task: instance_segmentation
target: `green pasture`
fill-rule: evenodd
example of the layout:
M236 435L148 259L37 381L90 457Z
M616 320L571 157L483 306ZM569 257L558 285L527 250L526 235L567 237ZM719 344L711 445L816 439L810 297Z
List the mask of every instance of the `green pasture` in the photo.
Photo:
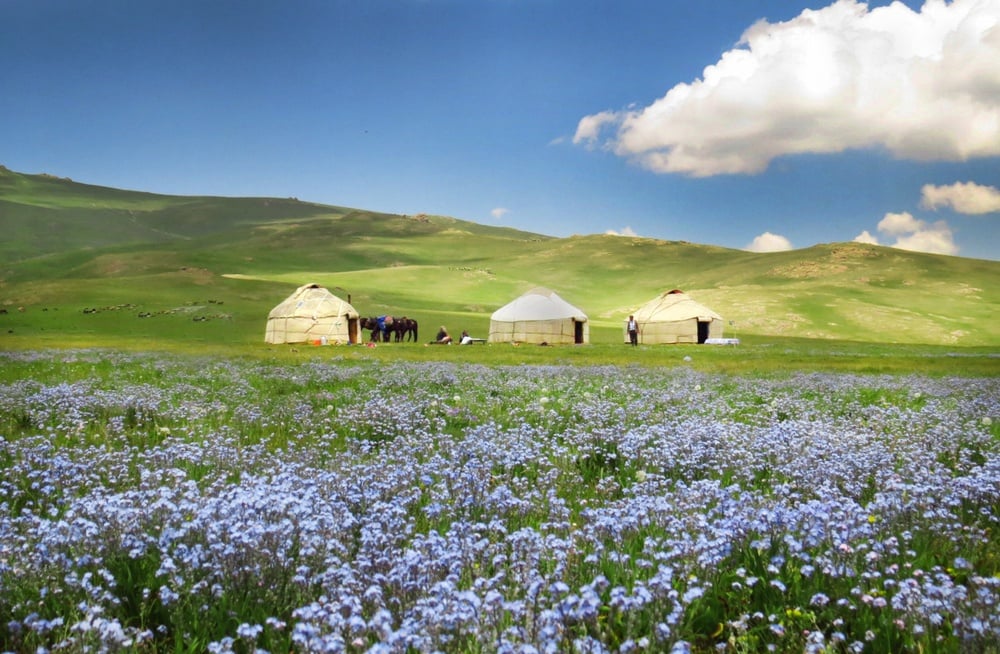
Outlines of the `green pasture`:
M195 322L184 311L153 318L137 319L120 310L78 317L54 309L33 320L25 316L0 315L0 327L18 322L23 326L0 334L0 349L111 349L131 351L156 351L260 359L286 363L343 362L444 361L460 364L500 366L521 365L543 366L560 365L643 367L681 367L699 371L733 374L768 375L808 371L833 371L867 374L921 374L929 376L1000 376L1000 357L994 348L954 348L924 345L891 345L843 341L747 336L736 346L679 345L631 347L620 342L621 331L611 328L594 329L590 345L545 347L533 345L487 344L441 346L425 345L441 322L457 326L452 331L468 328L471 334L485 334L486 324L482 319L459 322L456 314L433 316L439 319L430 323L425 317L421 342L367 345L270 345L263 342L263 323L256 319L256 328L236 335L230 321L220 319ZM22 335L30 324L36 333Z
M268 279L219 277L200 269L177 270L155 275L102 279L39 281L31 285L37 304L6 305L0 316L0 349L75 348L102 348L223 354L300 361L329 358L352 360L442 360L501 365L575 363L593 365L684 366L707 371L762 373L799 370L836 370L871 373L920 373L932 375L1000 375L1000 347L894 343L770 335L742 331L739 323L727 325L726 335L740 338L740 346L667 345L632 348L623 344L622 327L616 316L591 318L589 345L548 347L502 344L425 347L442 324L457 336L463 329L480 338L488 334L490 313L499 305L498 297L515 294L521 282L473 268L445 270L432 266L411 266L398 269L319 274L308 277L351 301L363 315L406 315L420 321L420 342L379 344L376 348L357 346L268 345L263 342L267 312L301 283L297 274L274 275ZM367 285L385 289L401 283L399 291L356 292ZM445 302L436 297L442 279L449 279Z
M347 300L364 316L403 315L419 320L424 342L442 325L485 338L491 313L534 286L547 286L588 315L592 346L530 356L608 359L637 355L620 353L621 325L629 313L664 291L679 288L725 317L725 335L744 341L738 351L711 354L711 358L747 360L749 349L836 352L845 349L908 351L926 346L932 360L939 352L988 370L1000 348L1000 262L925 254L855 243L826 244L793 251L761 254L682 242L598 235L556 238L439 216L390 214L304 202L294 198L241 198L168 196L98 187L45 175L24 175L0 167L0 221L5 233L0 256L0 348L21 348L74 346L261 350L267 313L301 284L320 283ZM689 348L645 348L642 359L659 365L689 355ZM392 344L393 356L403 356L407 346ZM927 365L922 354L913 367Z
M638 464L618 465L618 447L608 436L645 422L650 411L665 422L683 410L692 418L718 411L719 426L743 420L782 423L789 417L767 400L799 396L811 416L817 410L850 420L868 421L860 407L885 407L885 415L843 430L848 437L859 431L887 441L906 464L905 446L921 432L942 448L933 465L982 464L983 451L963 453L970 432L989 427L991 448L998 436L995 417L966 414L952 435L952 425L924 424L938 415L914 413L930 400L906 386L925 376L940 379L933 388L966 387L962 377L1000 377L1000 262L917 254L855 243L829 244L796 251L762 254L685 243L594 235L560 239L441 217L388 215L288 198L180 198L82 185L48 176L21 175L0 167L0 351L25 351L0 368L0 379L16 392L20 382L122 390L102 395L86 436L63 431L39 444L85 448L108 460L109 442L126 452L156 451L166 439L190 438L197 460L171 461L192 483L234 485L274 472L275 454L304 453L307 468L343 458L362 462L380 449L354 449L354 437L392 443L396 420L379 434L379 405L363 403L387 374L404 372L403 382L424 395L413 405L444 425L442 444L464 436L471 417L502 423L518 414L533 428L553 431L539 441L562 448L582 420L579 400L602 386L608 395L591 396L591 412L611 416L562 458L541 455L525 467L486 468L490 484L523 483L527 489L540 481L537 470L549 463L576 516L610 488L605 479L626 488L638 484ZM350 302L363 316L407 315L422 325L418 342L363 345L269 345L264 343L267 313L303 283L319 283ZM534 286L547 286L589 315L590 344L547 347L515 344L427 345L442 324L456 336L463 330L485 339L492 312ZM732 616L761 609L786 621L792 634L815 627L808 605L815 589L790 567L786 579L790 592L754 603L735 589L733 570L763 577L768 563L756 545L737 550L683 627L709 645ZM624 343L623 320L641 304L667 289L681 288L726 318L725 336L740 338L740 346L649 345L634 348ZM173 651L202 651L233 615L267 616L301 605L298 597L277 603L239 606L239 597L258 602L257 589L212 604L217 614L205 614L200 601L176 613L202 640ZM107 559L125 614L140 606L143 588L153 588L159 561ZM175 424L163 414L140 412L131 389L166 394L184 406L188 394L214 403L201 419ZM24 577L12 605L32 611L45 595L72 616L78 605L43 578ZM36 472L52 468L50 456L24 468L23 481L7 485L18 501L41 501L42 487L60 495L62 484L38 485ZM7 415L8 431L29 440L44 424L47 407L25 403ZM953 538L934 530L917 531L916 563L951 559ZM872 376L850 384L844 395L796 387L827 371ZM745 482L774 498L788 484L767 460ZM212 439L233 433L245 441L238 456L213 459ZM970 554L977 572L996 573L995 539ZM896 626L863 609L854 622L895 640ZM598 624L616 643L620 635L649 632L648 625L617 624L602 617ZM437 366L410 366L410 362L450 362L463 381L424 379ZM313 418L360 406L341 434ZM747 471L707 465L704 479L728 485ZM621 540L623 550L637 557L646 547L648 532ZM519 388L500 394L490 382L515 370ZM769 635L745 639L739 651L758 651ZM601 570L612 579L635 574L627 565ZM679 469L674 481L699 481L699 472ZM539 399L537 380L563 391ZM858 480L865 502L871 502L874 482ZM120 357L120 352L165 353L156 365L145 355ZM252 422L242 413L244 406L266 407ZM979 396L989 398L992 382L976 381ZM847 577L838 592L847 598L857 581ZM264 454L259 463L243 467L243 454ZM676 385L667 394L639 379ZM305 405L309 423L288 422ZM418 534L436 526L420 517ZM164 616L135 613L150 624ZM569 366L588 367L584 381ZM627 413L606 412L611 407L632 407ZM68 576L60 569L54 579L62 585Z
M574 591L594 585L593 612L566 619L548 651L581 651L571 639L588 636L612 651L669 651L669 641L685 640L691 652L802 652L820 633L830 652L995 652L995 579L1000 554L996 537L997 380L977 379L801 374L817 364L841 370L913 371L922 359L933 374L957 374L956 356L940 348L796 340L750 342L739 347L636 348L607 344L578 347L445 346L309 347L222 346L196 355L38 350L3 358L2 546L0 648L6 651L317 651L291 637L298 626L332 630L340 625L307 607L355 601L366 621L376 612L362 593L374 585L390 607L394 625L440 614L419 609L449 589L483 596L491 583L515 607L481 629L447 627L434 652L492 652L506 625L528 625L508 632L535 639L534 615L558 610L565 595L530 592L536 579ZM111 631L89 627L93 613L145 638L111 646ZM935 613L907 612L907 588L922 588ZM364 651L386 637L373 632L353 634L345 651ZM623 645L651 635L673 610L678 618L646 648ZM755 373L745 376L683 371L680 366ZM650 599L621 604L632 588ZM782 372L786 362L796 373L765 378L756 373ZM636 374L639 364L675 367ZM514 549L529 534L539 546ZM509 366L437 365L442 361ZM209 646L236 635L233 647ZM573 368L573 362L617 364ZM240 636L256 624L259 636Z

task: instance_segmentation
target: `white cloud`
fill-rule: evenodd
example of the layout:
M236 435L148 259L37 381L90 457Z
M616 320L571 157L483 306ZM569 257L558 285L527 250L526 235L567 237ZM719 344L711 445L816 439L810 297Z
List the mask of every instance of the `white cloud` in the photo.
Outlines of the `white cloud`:
M864 230L857 236L853 240L854 242L870 244L875 245L879 244L877 237L873 236L868 230Z
M955 255L959 253L959 248L954 242L952 232L946 223L940 221L907 235L900 236L892 246L900 249L938 254Z
M922 186L922 195L921 206L928 209L936 209L940 207L950 207L958 213L975 215L1000 212L1000 190L995 187L980 185L973 182L958 182L948 186L938 186L929 184Z
M908 211L902 213L887 213L878 224L878 231L887 236L895 238L895 242L888 245L897 248L907 250L939 254L956 255L960 250L954 242L953 234L948 224L944 221L928 222L914 218ZM877 240L866 230L854 240L877 244Z
M768 232L756 236L744 249L754 252L762 253L784 251L793 249L791 242L786 237Z
M1000 154L1000 114L996 99L1000 91L1000 7L998 0L927 0L918 13L900 2L872 9L857 0L838 0L825 8L805 11L789 21L772 23L762 19L745 31L738 45L704 70L701 80L678 84L648 107L587 115L579 121L573 143L595 146L610 127L614 132L604 145L656 172L703 176L763 172L776 156L799 153L835 153L854 148L884 148L898 158L955 161Z
M596 142L602 129L606 124L614 122L618 120L618 116L615 112L605 111L594 115L586 116L580 120L573 138L573 143L578 144L582 143L590 145Z
M509 209L501 207L493 208L490 213L495 220L501 220L508 212L509 214Z
M909 212L895 213L886 213L877 226L878 231L891 236L898 236L919 231L924 223L912 216Z
M621 236L632 237L636 237L639 235L629 226L625 226L620 232L613 229L606 230L605 234L608 235Z

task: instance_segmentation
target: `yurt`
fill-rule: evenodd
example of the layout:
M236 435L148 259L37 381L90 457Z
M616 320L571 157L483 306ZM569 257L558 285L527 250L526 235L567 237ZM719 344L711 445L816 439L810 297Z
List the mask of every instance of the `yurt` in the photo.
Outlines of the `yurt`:
M671 290L661 294L634 311L633 315L638 324L638 343L645 344L702 343L711 338L721 338L723 330L723 319L719 314L699 303L680 290ZM630 342L626 327L625 334L625 343Z
M266 343L301 343L305 342L327 344L361 342L358 312L348 303L318 284L307 284L299 288L269 313L267 323L265 339Z
M505 342L539 344L583 344L589 342L589 325L587 316L579 309L568 303L551 290L539 287L533 289L494 312L491 317L488 343L501 343Z

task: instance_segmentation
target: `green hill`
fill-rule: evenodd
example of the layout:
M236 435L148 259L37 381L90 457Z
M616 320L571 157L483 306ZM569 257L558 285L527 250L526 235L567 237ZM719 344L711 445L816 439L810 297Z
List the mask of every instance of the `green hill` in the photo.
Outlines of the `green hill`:
M762 254L690 243L600 235L558 238L439 216L404 216L285 199L168 196L94 186L45 175L27 175L0 168L0 319L0 347L53 343L113 343L122 339L214 343L260 343L268 311L301 284L315 281L350 299L361 313L406 315L484 334L492 311L533 286L548 286L589 315L593 342L618 342L626 314L665 289L681 288L725 317L728 335L747 337L786 337L990 347L1000 345L1000 329L994 319L1000 312L1000 262L925 254L854 243L827 244L786 252Z

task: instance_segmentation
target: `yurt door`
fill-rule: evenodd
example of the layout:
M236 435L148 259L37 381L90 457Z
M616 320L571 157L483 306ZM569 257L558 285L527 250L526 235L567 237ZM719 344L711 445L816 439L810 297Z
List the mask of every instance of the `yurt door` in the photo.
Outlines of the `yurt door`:
M697 324L698 326L698 343L702 344L706 341L709 336L709 332L710 322L699 321Z
M581 344L584 342L583 331L584 324L579 321L574 321L574 344Z

